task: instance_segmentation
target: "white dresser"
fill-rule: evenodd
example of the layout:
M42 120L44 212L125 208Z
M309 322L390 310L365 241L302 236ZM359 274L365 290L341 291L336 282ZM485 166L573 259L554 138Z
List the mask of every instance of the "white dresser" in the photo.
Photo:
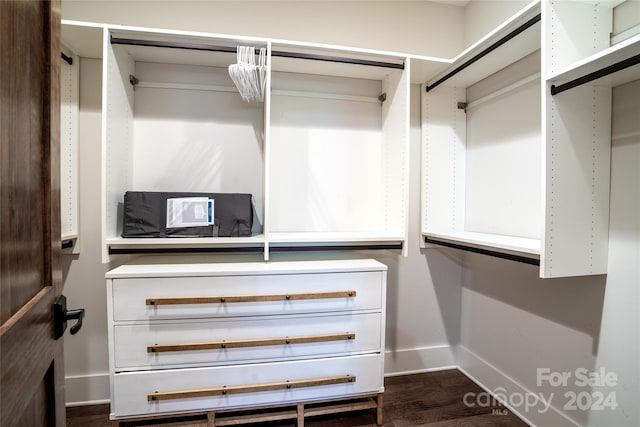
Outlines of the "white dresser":
M385 319L386 266L371 259L348 260L198 263L152 263L138 262L113 269L106 274L107 279L112 420L180 413L202 412L347 398L382 393Z

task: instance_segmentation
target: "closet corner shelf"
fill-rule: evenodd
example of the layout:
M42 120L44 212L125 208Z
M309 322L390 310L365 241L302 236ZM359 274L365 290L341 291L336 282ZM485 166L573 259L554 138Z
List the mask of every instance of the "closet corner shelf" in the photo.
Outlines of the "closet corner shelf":
M541 45L540 18L541 4L540 0L534 0L493 31L468 48L453 59L451 65L445 70L429 79L427 87L436 86L446 80L448 86L467 87L504 68L522 58L540 49Z
M427 243L433 243L442 242L448 244L476 249L535 260L540 260L540 240L520 237L464 231L456 232L452 231L448 232L438 232L428 231L422 233Z
M640 55L640 34L637 35L564 68L549 74L546 78L547 82L559 85L582 77L601 70L621 62ZM596 85L610 87L618 86L640 78L640 63L589 82L590 85Z
M103 45L102 41L104 25L89 22L66 20L61 20L61 38L62 44L66 46L73 51L75 55L86 58L101 59L103 56Z
M423 84L433 76L441 73L446 69L450 67L452 63L452 59L446 59L416 55L410 55L410 82L413 84Z

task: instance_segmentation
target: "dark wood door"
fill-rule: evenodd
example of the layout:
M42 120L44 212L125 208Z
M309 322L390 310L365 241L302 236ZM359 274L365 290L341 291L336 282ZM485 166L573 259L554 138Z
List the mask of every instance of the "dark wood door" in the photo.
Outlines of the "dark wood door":
M59 189L59 134L60 1L20 0L0 0L0 317L0 423L1 427L65 425L62 340L54 340L53 303L62 290Z

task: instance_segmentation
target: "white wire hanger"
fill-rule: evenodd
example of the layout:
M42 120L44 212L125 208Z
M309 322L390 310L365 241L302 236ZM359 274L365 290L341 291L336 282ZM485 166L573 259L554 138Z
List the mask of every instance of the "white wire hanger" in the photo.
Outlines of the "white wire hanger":
M263 101L266 82L267 69L266 60L266 48L260 48L258 62L256 65L255 51L255 47L243 46L237 46L237 63L229 66L228 71L242 98L246 102L258 103Z

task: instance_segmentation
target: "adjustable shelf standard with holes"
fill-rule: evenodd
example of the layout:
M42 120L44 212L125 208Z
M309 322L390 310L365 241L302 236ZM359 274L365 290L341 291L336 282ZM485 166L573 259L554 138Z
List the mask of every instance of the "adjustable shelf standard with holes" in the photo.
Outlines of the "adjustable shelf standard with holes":
M79 148L82 135L80 133L80 57L95 58L101 56L101 47L102 27L94 25L81 25L71 22L65 22L61 27L61 83L60 87L61 105L60 114L61 128L60 143L61 149L60 153L61 243L63 254L78 254L80 250L79 209L79 169L80 165Z
M545 177L546 187L544 204L547 215L544 232L543 251L545 255L542 268L548 276L603 274L607 272L608 253L609 199L611 141L611 88L640 78L640 36L616 34L627 33L626 27L640 25L640 15L627 14L625 7L630 6L629 1L583 1L569 2L545 0L547 15L545 30L549 36L544 47L543 61L547 71L544 93L545 130Z

